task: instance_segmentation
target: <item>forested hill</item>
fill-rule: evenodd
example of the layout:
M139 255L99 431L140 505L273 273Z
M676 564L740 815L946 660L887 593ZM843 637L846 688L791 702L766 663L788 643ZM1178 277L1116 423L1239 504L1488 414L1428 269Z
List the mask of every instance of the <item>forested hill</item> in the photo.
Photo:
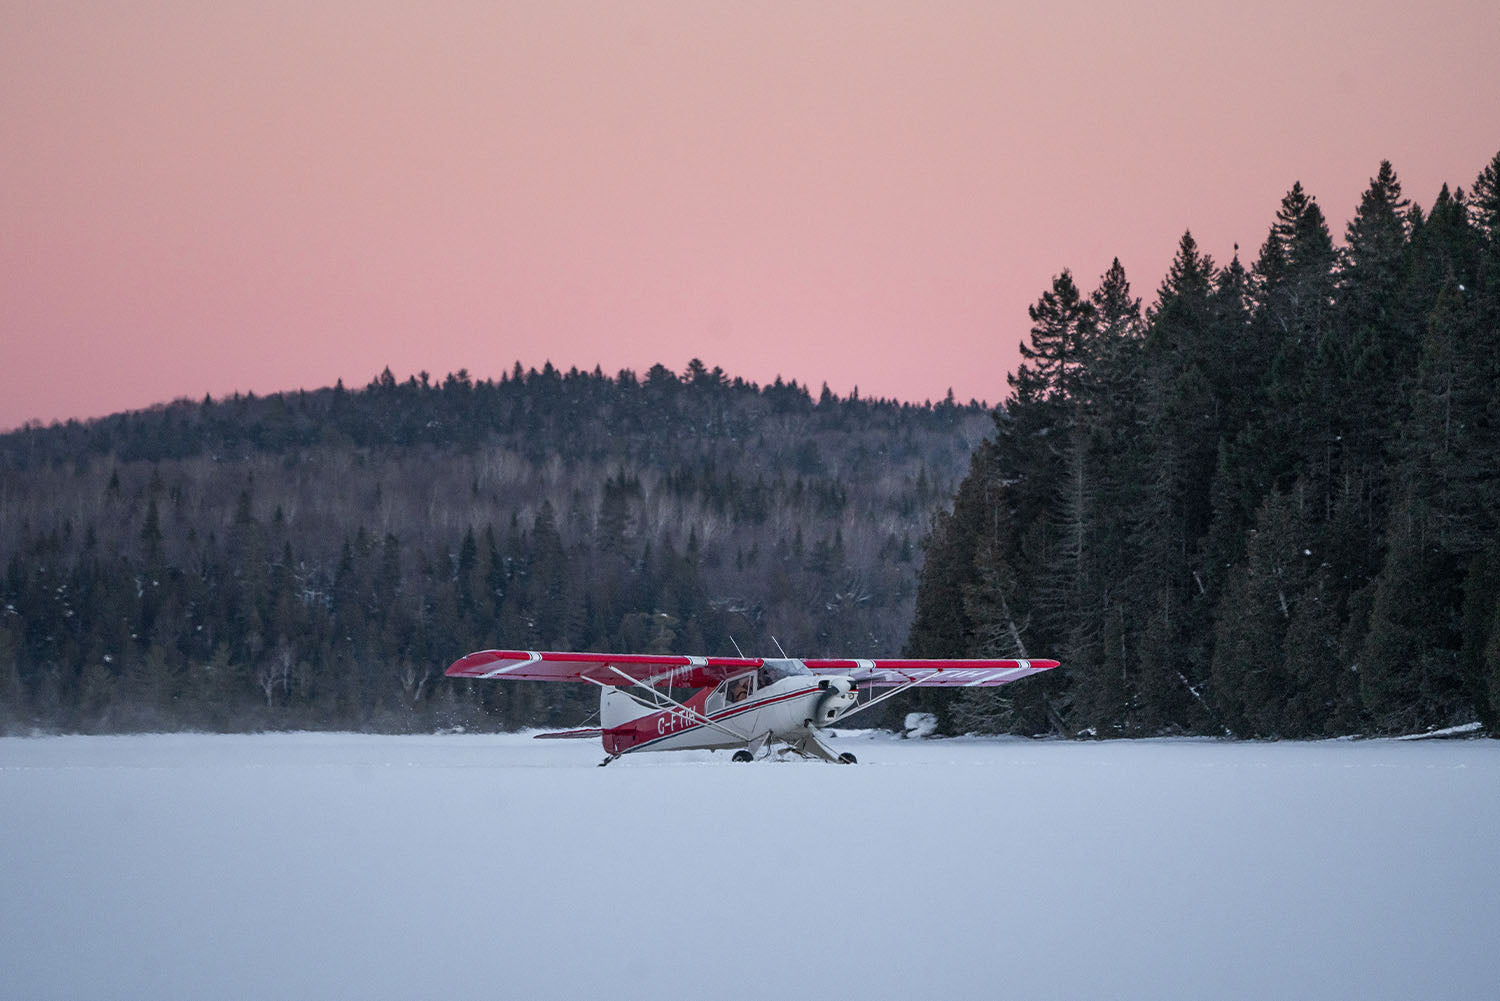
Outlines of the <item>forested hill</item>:
M889 655L901 648L911 618L921 540L992 421L979 403L913 405L810 392L794 382L759 387L693 361L680 376L658 365L645 375L516 370L499 381L381 375L368 386L171 404L86 422L28 427L0 437L0 731L293 727L407 729L451 725L514 726L580 722L597 708L597 697L562 686L479 685L441 680L443 667L467 651L494 646L728 654L772 651L773 637L800 655Z
M1031 309L1032 333L994 437L978 448L950 511L939 518L928 550L908 652L915 655L1029 654L1059 658L1065 667L1015 689L1014 701L964 700L942 705L951 726L1094 734L1206 733L1264 737L1417 732L1475 721L1500 732L1500 166L1498 154L1468 192L1444 188L1428 211L1409 202L1388 162L1373 178L1338 248L1316 201L1298 185L1286 194L1254 263L1214 263L1185 235L1169 273L1144 314L1118 262L1088 294L1064 271Z

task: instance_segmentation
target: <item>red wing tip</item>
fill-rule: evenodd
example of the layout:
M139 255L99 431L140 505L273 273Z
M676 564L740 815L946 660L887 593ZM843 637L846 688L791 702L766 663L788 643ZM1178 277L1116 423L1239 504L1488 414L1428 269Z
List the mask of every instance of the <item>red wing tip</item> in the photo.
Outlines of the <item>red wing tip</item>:
M448 667L445 672L445 676L452 677L461 677L468 676L474 668L473 655L469 655L455 662Z
M451 664L445 671L445 677L472 677L482 673L477 670L481 666L508 659L525 659L526 654L507 651L491 651L487 650L470 653Z

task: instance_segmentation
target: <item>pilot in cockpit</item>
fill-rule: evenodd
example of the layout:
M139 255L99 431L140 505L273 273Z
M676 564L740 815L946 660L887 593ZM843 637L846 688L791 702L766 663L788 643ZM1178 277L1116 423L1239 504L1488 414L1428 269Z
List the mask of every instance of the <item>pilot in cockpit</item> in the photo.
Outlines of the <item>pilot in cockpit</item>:
M733 703L744 701L750 693L750 680L748 676L734 680L730 686L728 696L728 702Z

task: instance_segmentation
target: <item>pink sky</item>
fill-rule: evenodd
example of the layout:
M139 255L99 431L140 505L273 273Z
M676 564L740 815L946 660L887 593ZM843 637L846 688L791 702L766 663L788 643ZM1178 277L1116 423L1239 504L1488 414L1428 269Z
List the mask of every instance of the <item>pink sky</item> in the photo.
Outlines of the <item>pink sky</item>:
M1283 192L1300 179L1332 219L1337 237L1382 157L1393 161L1408 196L1428 207L1443 181L1466 187L1500 147L1500 3L1490 0L1315 2L754 2L515 2L414 4L288 0L76 3L0 0L0 426L97 415L185 396L364 384L381 369L497 376L513 364L645 369L659 360L679 372L693 356L760 383L781 376L875 396L1001 400L1031 304L1063 267L1090 289L1116 254L1148 304L1185 227L1218 259L1255 256Z

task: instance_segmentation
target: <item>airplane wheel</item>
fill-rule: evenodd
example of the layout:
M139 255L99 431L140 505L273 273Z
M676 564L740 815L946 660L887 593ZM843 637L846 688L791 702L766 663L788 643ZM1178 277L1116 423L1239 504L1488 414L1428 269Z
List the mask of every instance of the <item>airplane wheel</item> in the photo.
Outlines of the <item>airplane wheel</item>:
M740 750L735 752L732 757L732 761L738 763L750 762L753 761L753 756L748 750Z
M846 764L857 764L857 757L853 754L848 752L844 752L838 755L838 762Z

